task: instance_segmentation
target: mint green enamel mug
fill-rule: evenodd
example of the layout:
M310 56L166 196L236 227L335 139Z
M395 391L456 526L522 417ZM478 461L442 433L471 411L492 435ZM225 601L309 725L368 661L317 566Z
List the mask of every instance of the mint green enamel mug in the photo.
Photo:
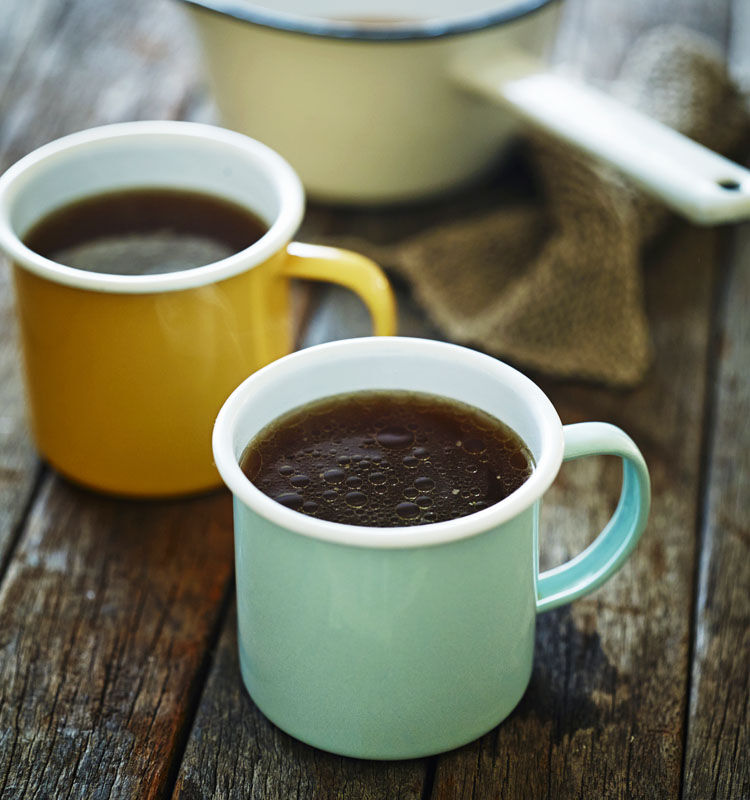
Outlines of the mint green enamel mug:
M215 424L213 439L215 464L234 496L239 655L243 680L256 705L277 726L305 743L343 755L374 759L403 759L438 753L472 741L500 723L521 699L531 676L536 615L589 593L613 575L628 557L645 527L650 501L649 474L638 448L621 429L598 421L563 426L550 401L532 381L508 365L470 349L436 341L395 337L373 337L327 343L291 354L257 371L236 389L223 406ZM522 436L536 460L534 472L520 488L496 505L457 520L410 527L376 528L326 522L283 507L256 489L243 474L237 461L251 438L279 415L315 399L351 391L387 388L427 392L467 402L501 419ZM564 565L538 573L538 524L542 497L565 460L593 454L614 454L624 461L621 499L609 523L587 549Z

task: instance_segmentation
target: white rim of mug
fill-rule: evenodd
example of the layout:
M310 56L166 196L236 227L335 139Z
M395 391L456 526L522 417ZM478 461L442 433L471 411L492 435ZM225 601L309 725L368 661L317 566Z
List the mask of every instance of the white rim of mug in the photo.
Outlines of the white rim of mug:
M304 213L304 191L300 179L286 160L275 151L258 141L239 133L208 124L178 121L137 121L105 125L77 132L45 144L17 161L0 178L0 248L12 262L37 275L57 283L77 288L102 292L144 294L189 289L206 285L238 275L265 261L289 243L299 227ZM202 266L180 271L139 276L98 273L66 266L41 256L26 246L11 226L11 211L17 194L46 167L73 152L106 141L122 140L125 144L134 137L174 139L178 137L209 140L220 146L234 148L257 162L278 188L280 203L279 212L262 237L248 247L226 258Z
M452 17L399 22L380 25L376 22L369 22L365 25L351 21L321 18L309 15L291 13L253 4L244 0L183 0L186 4L263 28L318 38L382 42L381 43L428 40L470 33L508 23L536 12L560 0L517 0L498 4L495 8L469 14L462 14Z
M445 544L482 534L506 522L527 509L540 498L553 482L562 463L564 444L561 421L550 400L533 381L511 366L483 353L455 344L419 338L382 336L347 339L317 345L286 355L255 372L234 390L220 410L213 429L212 444L215 464L223 480L235 498L272 523L300 535L337 544L380 549L397 549ZM387 527L363 526L331 522L306 515L283 506L255 487L242 471L233 449L233 434L248 395L273 383L278 375L293 370L300 361L309 365L322 364L359 349L365 353L390 348L408 348L415 359L437 353L451 352L456 357L471 363L481 370L494 372L502 382L527 398L539 423L542 436L541 455L531 476L509 496L488 508L457 519L415 526Z

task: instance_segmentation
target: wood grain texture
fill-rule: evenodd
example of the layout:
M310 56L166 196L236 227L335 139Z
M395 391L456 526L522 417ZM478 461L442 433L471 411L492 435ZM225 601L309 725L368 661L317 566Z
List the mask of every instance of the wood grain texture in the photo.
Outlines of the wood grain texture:
M750 227L745 224L737 236L729 261L729 274L721 306L716 373L715 415L708 457L706 505L703 518L696 604L695 636L683 797L693 800L710 797L725 798L750 798L750 595L750 408L750 388L747 347L750 340L750 322L746 313L750 305Z
M138 503L108 499L77 489L52 476L44 482L0 590L0 797L90 798L94 792L101 798L150 798L162 795L192 711L232 574L231 505L228 494L220 493L191 501Z
M705 505L701 521L700 551L695 610L693 652L682 798L692 800L708 797L727 798L750 798L750 545L750 430L747 421L750 417L750 325L747 314L750 303L750 225L745 224L734 230L726 261L723 290L718 308L713 357L714 397L707 441ZM742 0L733 0L728 55L732 77L745 92L750 92L750 5Z
M0 576L9 557L41 469L38 463L27 429L25 403L21 379L16 325L9 270L1 266L0 271Z
M0 169L38 146L62 135L92 126L133 119L208 118L213 114L202 78L196 45L180 6L171 0L138 0L101 3L90 0L28 0L24 2L4 2L0 34L0 109Z

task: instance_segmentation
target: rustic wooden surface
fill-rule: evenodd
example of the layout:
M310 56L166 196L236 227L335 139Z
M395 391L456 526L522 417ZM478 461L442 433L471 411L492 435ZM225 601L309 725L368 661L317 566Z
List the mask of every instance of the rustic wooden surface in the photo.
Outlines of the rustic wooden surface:
M747 707L750 690L750 585L748 579L748 552L750 548L750 511L747 498L750 467L750 402L747 347L750 340L750 322L746 313L750 305L750 230L746 226L735 239L721 299L721 312L716 344L718 351L715 375L715 394L706 464L705 505L701 521L695 606L694 653L690 678L690 714L685 756L685 787L690 797L750 797L750 714Z
M182 502L129 503L91 494L66 484L37 461L26 428L8 270L0 270L0 798L405 798L417 800L460 798L750 798L750 558L750 431L749 228L703 231L678 222L647 254L644 275L657 362L644 385L629 393L537 377L566 422L598 418L623 426L641 446L652 473L655 500L649 528L634 556L616 578L590 597L539 618L533 679L523 701L504 724L470 745L439 757L399 763L373 763L331 756L296 742L265 721L242 687L237 666L229 496L224 491ZM0 32L0 170L45 141L91 125L137 118L215 119L193 39L179 6L171 0L2 0ZM726 53L740 81L748 78L750 15L743 0L632 0L615 3L569 0L556 55L594 82L612 77L635 35L674 18L711 36ZM618 472L606 458L566 464L544 504L542 566L560 562L580 549L608 516L617 493ZM405 211L350 211L311 205L302 232L312 235L356 234L387 242L499 200L496 185L485 190ZM363 308L344 292L323 293L300 333L301 344L367 332ZM401 333L441 337L401 286Z

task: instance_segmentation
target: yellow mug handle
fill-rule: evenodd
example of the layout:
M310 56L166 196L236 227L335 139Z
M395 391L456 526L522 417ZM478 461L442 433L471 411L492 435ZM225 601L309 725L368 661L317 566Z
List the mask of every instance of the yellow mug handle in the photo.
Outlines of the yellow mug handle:
M286 277L335 283L350 289L363 300L372 318L373 330L374 335L390 336L395 334L397 322L396 305L392 289L384 273L376 263L359 253L334 247L292 241L287 247L288 257L282 271Z

